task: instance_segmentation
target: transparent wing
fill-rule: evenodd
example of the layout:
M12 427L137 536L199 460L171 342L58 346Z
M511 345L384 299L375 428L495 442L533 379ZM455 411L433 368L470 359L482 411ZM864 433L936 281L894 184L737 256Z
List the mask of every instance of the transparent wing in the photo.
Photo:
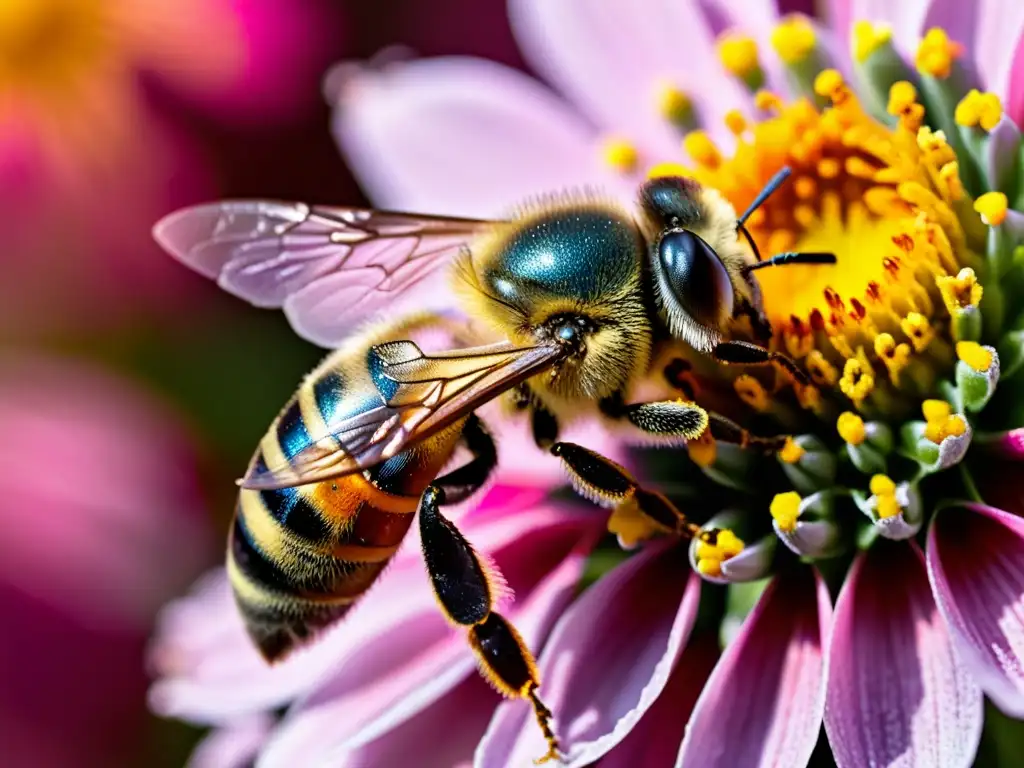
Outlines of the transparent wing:
M373 347L369 369L381 397L380 405L330 427L329 435L313 436L312 443L281 466L252 465L238 484L245 488L274 489L321 481L367 469L397 454L409 446L430 436L519 383L560 363L568 355L568 348L557 344L521 347L503 343L440 354L425 355L412 341L395 341Z
M486 221L383 212L356 208L312 206L301 203L235 199L185 208L165 217L153 228L154 237L169 253L193 269L217 281L222 288L260 307L283 308L299 335L324 346L335 347L361 319L388 306L446 263L470 240L489 225ZM431 291L433 304L419 307L434 309L453 304L446 291Z

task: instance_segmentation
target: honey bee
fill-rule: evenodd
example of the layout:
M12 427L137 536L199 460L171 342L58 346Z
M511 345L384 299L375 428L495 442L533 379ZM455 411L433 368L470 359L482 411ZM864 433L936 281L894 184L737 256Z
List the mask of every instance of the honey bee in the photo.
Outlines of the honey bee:
M256 306L282 307L300 335L335 350L307 377L263 438L243 478L228 551L228 573L249 634L267 661L275 661L342 617L382 572L417 515L427 573L448 620L466 629L483 674L506 696L530 701L549 748L544 760L560 756L550 710L541 702L535 659L513 626L492 608L496 589L493 575L441 508L466 498L483 485L498 460L495 445L476 410L500 396L528 414L536 443L560 459L579 493L610 508L629 505L668 533L706 536L663 495L643 489L623 467L581 445L557 440L561 424L586 412L654 438L679 441L699 437L709 426L717 439L756 442L744 429L683 399L628 403L635 384L650 376L660 348L681 341L727 364L780 364L800 379L804 375L790 359L766 348L771 334L754 271L787 263L833 263L831 254L784 253L762 262L742 222L787 176L783 170L740 217L719 192L678 176L644 182L635 214L598 194L582 193L532 202L504 221L473 220L266 201L223 201L180 210L158 223L153 235L174 256ZM457 297L434 289L429 302L485 322L499 342L427 354L409 337L435 317L428 313L352 330L368 317L388 308L441 268L449 268ZM755 342L727 339L732 321L748 316ZM438 477L461 443L473 458Z

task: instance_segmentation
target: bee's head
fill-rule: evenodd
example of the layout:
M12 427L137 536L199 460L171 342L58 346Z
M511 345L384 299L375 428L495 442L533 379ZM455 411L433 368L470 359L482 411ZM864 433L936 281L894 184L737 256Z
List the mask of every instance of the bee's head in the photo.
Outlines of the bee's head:
M498 229L463 257L458 274L473 307L505 336L519 343L556 341L571 346L570 357L550 375L540 376L530 385L556 397L599 399L621 390L632 375L646 366L651 347L651 330L644 308L641 290L643 242L629 215L609 203L578 199L543 204Z

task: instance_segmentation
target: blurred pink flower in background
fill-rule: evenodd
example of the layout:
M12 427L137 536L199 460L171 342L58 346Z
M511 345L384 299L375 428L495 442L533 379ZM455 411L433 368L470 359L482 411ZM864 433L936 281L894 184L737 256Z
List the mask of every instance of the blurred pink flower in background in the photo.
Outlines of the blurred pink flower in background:
M0 330L24 332L68 322L108 323L122 312L170 306L186 283L179 271L157 256L147 235L152 222L169 209L208 193L212 175L198 146L154 104L148 79L222 119L252 123L294 118L297 109L315 103L317 73L333 30L309 0L7 0L0 5L0 204L5 212L1 245L5 278L0 289Z
M120 379L79 364L10 355L0 360L0 607L7 628L0 636L0 658L4 658L0 702L0 738L4 766L42 768L52 766L128 764L145 735L143 645L158 605L181 590L215 553L199 486L196 457L187 437L161 405Z

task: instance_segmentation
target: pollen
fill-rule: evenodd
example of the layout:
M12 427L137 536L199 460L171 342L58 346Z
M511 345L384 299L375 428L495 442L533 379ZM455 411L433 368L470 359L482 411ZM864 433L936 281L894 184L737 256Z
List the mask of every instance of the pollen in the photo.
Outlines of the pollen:
M854 57L859 64L865 62L876 50L890 42L892 37L892 30L889 25L882 23L874 23L864 20L859 20L852 27L852 45Z
M659 88L657 96L657 106L659 114L666 120L674 125L684 127L690 124L693 118L693 103L689 95L670 83L665 83Z
M747 374L738 376L734 383L734 388L739 397L746 403L754 409L760 412L766 411L769 407L771 403L770 397L759 381L755 378Z
M950 77L953 62L963 54L963 46L950 40L945 30L938 28L931 28L925 35L918 47L915 57L915 64L918 71L938 79L944 79Z
M782 99L775 92L761 88L755 95L754 100L755 107L759 110L765 112L778 112L783 105Z
M722 156L717 146L704 130L696 130L689 133L684 137L683 144L684 149L694 162L702 166L712 169L718 168L722 161Z
M776 494L770 504L769 512L782 531L789 532L795 530L800 513L801 497L798 493L791 491Z
M636 147L625 139L613 137L605 140L601 148L603 158L605 163L613 169L623 174L630 174L636 171L639 161L639 153Z
M841 74L838 70L829 68L824 70L817 75L814 82L814 90L817 95L830 98L834 100L837 94L841 93L845 87L845 83Z
M895 517L901 513L902 509L894 494L877 496L877 502L876 513L880 519L886 519Z
M985 373L990 369L993 361L993 354L991 350L973 341L961 341L956 344L956 352L958 359L967 364L970 368L979 373Z
M848 411L841 413L837 420L837 430L841 438L847 443L851 445L860 445L866 438L866 430L864 421L860 416L852 412Z
M717 42L717 52L722 65L728 72L741 79L749 85L759 82L762 78L758 55L757 43L750 37L737 32L726 32L721 35Z
M871 368L859 358L849 358L845 364L842 377L839 382L840 390L858 406L871 394L875 385L875 379Z
M982 298L983 288L977 280L976 275L973 269L964 267L956 276L944 276L937 278L936 282L945 305L950 314L953 315L959 310L978 306Z
M887 113L900 118L902 127L908 131L915 132L919 130L924 117L924 107L916 101L917 95L916 88L910 83L906 81L899 81L891 85L887 107Z
M950 404L944 400L932 399L927 399L922 404L922 410L925 421L929 423L936 422L943 422L951 415L952 411Z
M954 119L957 124L966 127L974 127L979 126L986 131L991 131L999 122L1003 113L1002 103L997 95L989 92L981 92L976 89L971 89L957 105L954 112Z
M690 459L700 467L705 468L712 466L717 458L717 444L711 434L710 429L706 429L697 439L687 440L687 448Z
M982 194L974 201L974 210L979 213L984 223L990 226L999 226L1006 220L1008 206L1008 201L1005 193L993 191Z
M702 539L696 546L695 557L697 564L697 570L702 574L708 576L720 576L722 564L743 551L745 544L733 532L727 529L721 529L716 532L713 542Z
M936 444L941 444L944 439L951 436L958 437L964 434L967 428L966 422L960 414L953 413L951 405L944 400L928 399L922 405L922 410L926 423L923 437Z
M783 446L778 452L779 459L788 464L796 464L805 455L806 451L790 437L787 437Z
M900 513L902 509L895 496L897 487L893 480L885 474L874 474L869 483L869 488L876 501L876 512L879 518L884 519L894 517Z
M896 484L887 475L881 474L874 474L869 483L869 488L872 494L878 496L895 494L896 488Z
M729 131L735 136L739 136L745 132L748 128L748 124L746 118L740 110L733 109L728 111L724 117L725 124Z
M910 345L903 343L897 343L892 335L888 333L880 333L874 339L874 349L876 354L886 367L893 383L899 385L899 375L909 362L911 355Z
M814 381L822 385L829 386L833 386L839 381L839 374L835 367L829 362L819 350L815 349L808 354L806 363L808 371Z
M814 29L805 16L798 14L792 14L781 21L773 30L771 34L771 44L782 61L788 65L798 64L806 60L816 46L816 37Z

